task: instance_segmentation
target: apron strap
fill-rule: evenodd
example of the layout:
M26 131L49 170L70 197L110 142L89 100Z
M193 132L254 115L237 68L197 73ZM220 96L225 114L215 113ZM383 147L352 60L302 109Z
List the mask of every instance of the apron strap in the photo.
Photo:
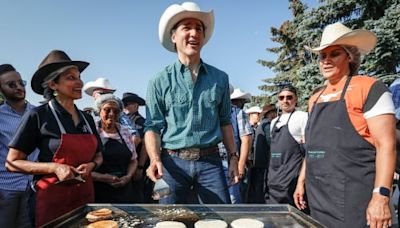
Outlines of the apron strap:
M52 112L56 120L60 130L62 134L66 134L66 131L57 114L52 103L52 101L49 101L49 105ZM88 130L92 135L93 133L93 132L87 120L83 114L79 109L78 111L78 115L79 113L82 117L84 121L86 126L87 126Z
M340 100L344 100L344 97L346 92L351 80L352 76L348 76L347 80L346 81L345 85L342 91L342 93L340 99Z
M61 132L61 134L66 134L66 131L56 113L54 107L52 103L52 101L50 101L48 102L51 110L56 120L58 125Z

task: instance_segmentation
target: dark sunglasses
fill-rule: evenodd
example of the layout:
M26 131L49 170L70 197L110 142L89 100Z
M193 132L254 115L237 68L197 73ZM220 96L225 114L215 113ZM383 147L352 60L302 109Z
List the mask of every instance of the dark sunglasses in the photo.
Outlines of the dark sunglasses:
M5 83L5 86L6 84L9 88L14 89L18 87L18 83L21 87L25 87L26 85L26 81L24 80L21 80L17 81L10 81Z
M283 96L278 96L278 100L282 101L282 99L283 101L286 96L286 100L293 100L294 96L293 98L293 95L289 95L285 96L281 95Z

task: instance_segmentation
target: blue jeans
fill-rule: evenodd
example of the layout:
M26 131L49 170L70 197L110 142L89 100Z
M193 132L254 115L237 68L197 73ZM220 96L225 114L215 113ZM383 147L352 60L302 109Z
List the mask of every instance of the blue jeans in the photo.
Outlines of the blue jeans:
M29 217L29 209L28 202L30 194L30 190L29 188L25 191L20 191L0 190L0 227L16 227L21 228L32 227Z
M229 186L228 188L230 199L232 204L240 204L242 203L241 196L240 181L239 183ZM229 173L229 167L228 162L224 160L223 163L223 167L226 180L227 184L228 183L230 182Z
M164 151L161 154L161 159L164 167L163 170L163 178L168 185L170 186L172 194L166 198L160 199L159 203L164 204L184 204L200 202L206 204L225 204L230 203L228 192L228 188L226 183L220 156L216 153L211 155L203 156L199 159L195 161L184 160L173 154L171 155Z

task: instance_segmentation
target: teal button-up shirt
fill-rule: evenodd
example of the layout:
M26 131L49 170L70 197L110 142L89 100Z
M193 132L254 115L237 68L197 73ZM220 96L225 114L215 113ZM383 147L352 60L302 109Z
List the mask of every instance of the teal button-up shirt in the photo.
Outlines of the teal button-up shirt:
M214 67L202 62L197 79L194 84L189 68L177 61L177 62L166 67L149 82L146 100L146 114L145 131L152 131L161 135L161 147L168 149L178 149L194 147L203 148L217 145L222 139L221 126L231 124L230 117L230 105L229 82L228 75L224 72Z

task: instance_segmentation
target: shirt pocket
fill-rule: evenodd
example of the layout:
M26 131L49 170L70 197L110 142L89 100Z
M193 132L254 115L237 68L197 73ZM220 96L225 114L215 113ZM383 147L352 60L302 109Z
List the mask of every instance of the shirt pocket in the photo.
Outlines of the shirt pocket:
M167 116L168 119L172 120L173 123L181 123L185 122L187 117L188 117L189 107L189 102L187 96L183 93L181 93L175 90L173 90L166 94L165 100Z
M214 85L211 89L207 91L205 98L205 106L210 108L214 108L218 106L221 102L222 101L223 87L216 85Z

